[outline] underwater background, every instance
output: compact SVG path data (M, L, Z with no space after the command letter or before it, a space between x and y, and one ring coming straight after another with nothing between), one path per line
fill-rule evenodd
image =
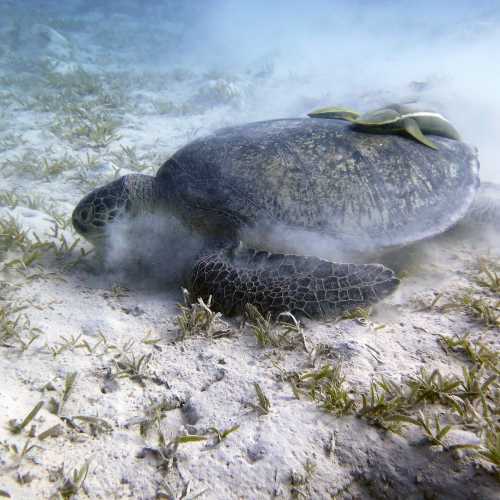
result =
M406 101L426 104L446 114L468 141L480 147L484 178L493 178L495 171L495 138L499 132L500 105L498 95L500 73L495 55L500 46L500 8L497 1L390 2L317 0L308 4L297 1L154 1L144 2L122 1L14 2L3 0L0 5L1 25L0 72L37 79L24 94L47 89L47 71L68 76L78 68L98 76L101 83L112 95L111 86L118 87L136 115L164 115L186 122L214 108L224 107L219 120L228 123L302 115L315 107L326 105L343 105L363 110L392 101ZM56 33L35 33L37 24L51 28ZM198 126L209 128L211 119L207 118ZM7 90L4 77L3 92Z

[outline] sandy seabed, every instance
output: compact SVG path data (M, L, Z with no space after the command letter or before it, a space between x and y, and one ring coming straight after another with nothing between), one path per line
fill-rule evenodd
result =
M404 277L398 292L365 315L332 321L303 320L298 340L261 347L248 322L224 318L211 333L182 337L178 321L182 296L178 285L163 286L158 279L141 278L119 265L129 252L119 247L102 262L71 228L70 216L75 203L91 189L132 171L150 174L182 144L222 126L271 117L301 115L325 101L302 76L275 70L267 59L240 71L203 70L177 63L163 70L147 58L149 43L175 47L185 26L175 17L147 38L132 16L86 11L76 17L47 11L27 13L8 1L0 6L0 16L13 22L0 27L0 281L0 494L14 498L347 498L498 498L498 335L500 326L498 241L493 234L455 232L397 254ZM388 95L364 95L358 99L371 105ZM257 400L256 383L270 403ZM25 426L21 422L35 408L39 411ZM334 369L341 366L343 381ZM416 92L414 84L403 92Z

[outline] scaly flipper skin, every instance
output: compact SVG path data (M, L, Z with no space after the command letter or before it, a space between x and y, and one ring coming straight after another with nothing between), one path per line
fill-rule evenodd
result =
M311 317L330 317L338 315L344 311L358 307L365 307L380 300L394 291L399 282L392 271L380 264L338 264L317 258L292 255L272 254L263 251L245 250L237 251L227 250L203 257L196 263L192 276L191 289L192 296L208 298L211 294L215 308L229 315L241 312L247 303L251 303L262 312L270 312L275 315L285 311L289 311Z

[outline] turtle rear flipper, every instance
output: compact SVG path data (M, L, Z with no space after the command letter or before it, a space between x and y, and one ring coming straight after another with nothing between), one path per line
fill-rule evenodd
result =
M340 264L313 257L278 254L248 250L233 252L228 250L205 256L198 260L193 271L191 286L192 296L207 298L211 295L215 308L229 315L241 312L247 303L251 303L261 311L276 314L287 311L313 317L335 316L349 309L367 306L387 296L397 287L399 280L395 277L394 272L380 264Z

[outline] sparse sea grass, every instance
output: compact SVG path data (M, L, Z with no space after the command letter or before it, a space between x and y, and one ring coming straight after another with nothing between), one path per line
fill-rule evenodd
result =
M86 116L76 117L72 116L59 119L51 126L50 130L58 137L71 143L76 147L86 147L94 149L100 149L105 148L115 141L119 140L121 137L117 132L120 121L103 112L84 115Z
M180 313L176 319L180 334L180 341L189 337L202 335L211 338L216 338L229 335L231 331L228 324L222 319L222 313L212 311L211 306L211 296L206 302L200 297L196 302L192 303L189 292L186 289L182 289L184 298L184 304L179 304Z
M498 375L500 372L500 353L480 340L472 340L469 333L467 333L462 336L456 336L452 337L448 336L440 336L439 340L443 348L448 351L463 353L469 361L479 367L484 366Z
M64 408L72 393L74 389L78 373L76 372L71 372L65 377L64 384L62 391L61 391L59 399L53 398L49 399L48 407L49 411L55 415L61 416Z
M472 318L489 328L500 328L500 300L492 301L482 297L475 296L469 293L465 293L456 297L453 301L446 304L440 307L440 311L444 312L455 309L461 309Z
M0 302L0 347L12 348L16 348L22 353L26 351L40 336L42 332L37 328L33 328L27 315L20 312L27 308L25 305L19 306L7 299Z
M62 499L67 500L74 498L82 487L87 477L89 471L90 461L85 461L83 465L78 469L74 469L71 473L67 473L62 472L62 485L58 489L58 494Z
M120 357L115 362L117 370L115 376L118 378L127 378L138 383L142 386L144 386L144 379L146 376L146 369L152 355L151 353L142 355L136 357L134 353L129 355L122 353Z
M44 402L40 400L35 406L22 421L14 419L9 420L8 425L10 432L14 434L18 434L22 432L31 422L36 416L43 406Z
M327 364L317 370L296 374L289 379L293 385L294 392L299 398L301 394L306 394L309 398L317 403L319 407L328 412L337 415L346 415L354 412L355 408L355 402L349 393L343 373L340 365L331 365Z
M500 276L495 270L489 269L484 263L481 267L481 273L475 280L478 285L484 288L489 289L492 293L500 294Z
M271 403L269 399L264 392L261 387L259 383L254 383L254 386L257 398L257 404L249 403L251 407L261 415L265 415L269 414L271 407Z
M253 304L246 304L245 311L245 318L260 347L272 347L292 350L301 344L307 350L302 328L300 323L292 313L288 312L279 313L276 323L269 312L265 317Z

